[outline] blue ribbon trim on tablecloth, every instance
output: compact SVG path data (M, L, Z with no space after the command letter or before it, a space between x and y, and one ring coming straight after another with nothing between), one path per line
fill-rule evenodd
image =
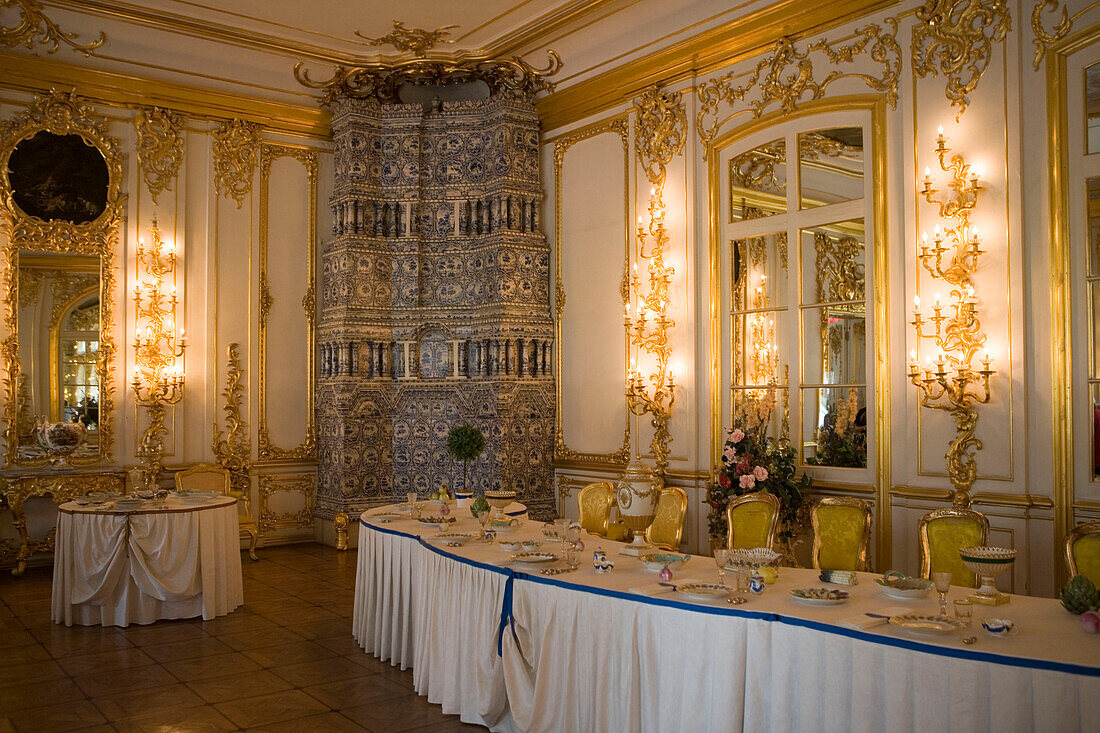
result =
M497 654L502 657L502 639L505 628L510 626L515 635L513 607L515 579L651 605L681 609L696 613L756 619L812 629L823 632L894 647L966 660L987 662L1002 665L1068 673L1086 676L1100 677L1100 668L1061 662L991 653L962 648L955 648L923 643L918 641L878 634L771 612L745 610L729 607L703 605L659 597L644 596L634 593L580 584L483 563L448 552L425 541L418 536L369 524L361 519L359 523L374 530L410 538L432 551L456 561L507 576L497 637Z

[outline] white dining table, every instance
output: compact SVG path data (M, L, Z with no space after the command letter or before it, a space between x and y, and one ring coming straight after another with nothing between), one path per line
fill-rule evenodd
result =
M84 506L70 501L59 506L52 592L52 616L55 624L121 626L152 623L158 620L202 617L207 620L230 613L244 602L236 498L222 496L192 505L173 497L160 501L150 501L133 510L121 510L113 503Z
M581 567L573 572L549 576L509 562L511 555L498 545L474 541L452 548L432 538L439 532L412 519L371 518L394 510L385 506L362 514L352 633L365 651L413 673L415 690L465 721L504 731L686 730L957 731L1082 730L1100 718L1100 635L1088 635L1055 599L1013 596L1007 606L975 606L973 627L941 637L911 636L888 624L856 630L842 624L877 615L938 612L936 597L898 602L875 591L874 574L860 573L847 603L825 607L803 606L790 596L795 588L825 586L813 570L781 568L777 582L739 606L720 601L696 601L657 585L657 577L636 559L618 554L622 544L586 535ZM694 556L672 580L717 582L713 559ZM981 619L994 616L1012 618L1020 632L1003 639L982 630ZM610 574L598 574L591 565L591 550L602 548L617 565ZM541 539L541 524L527 522L508 537ZM478 532L477 522L463 515L448 531ZM953 587L949 602L972 591ZM556 541L543 548L557 552Z

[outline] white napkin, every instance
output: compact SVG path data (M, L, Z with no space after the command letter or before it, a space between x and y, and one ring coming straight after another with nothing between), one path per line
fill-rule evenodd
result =
M646 596L655 596L674 592L675 589L666 585L661 585L658 581L640 586L628 588L629 592ZM700 582L699 580L688 578L682 579L678 578L674 580L673 585L680 586Z
M841 626L858 630L864 630L888 623L888 619L892 616L910 613L911 609L896 607L891 607L840 619L837 623Z

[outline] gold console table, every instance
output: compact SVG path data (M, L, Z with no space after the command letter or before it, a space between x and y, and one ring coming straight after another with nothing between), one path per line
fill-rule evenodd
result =
M41 540L31 541L28 536L23 506L25 500L34 497L49 497L59 504L90 493L101 492L125 493L125 469L117 467L101 468L78 468L66 470L58 470L50 468L8 469L0 471L0 493L12 515L13 524L19 535L19 546L15 556L16 565L12 570L12 575L19 576L25 571L27 558L36 552L53 551L55 532L54 528Z

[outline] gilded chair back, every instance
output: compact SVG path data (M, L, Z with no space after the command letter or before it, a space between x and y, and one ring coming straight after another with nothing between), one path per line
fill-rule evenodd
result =
M580 524L585 531L601 536L607 536L610 511L613 500L614 492L613 485L606 481L589 483L579 491L577 497Z
M658 501L653 522L646 530L645 535L647 541L662 548L675 551L679 549L683 528L683 523L687 508L687 494L682 488L665 486L661 491Z
M239 525L241 536L250 538L249 555L252 560L257 560L255 549L258 539L258 525L251 515L248 497L231 489L230 471L220 466L207 463L200 463L190 468L177 472L174 477L175 486L177 490L217 491L237 499Z
M959 547L974 546L984 546L987 542L989 527L988 519L981 513L969 509L949 508L931 512L923 516L919 523L920 557L921 577L929 580L934 572L952 572L952 585L975 587L976 576L963 563L958 553Z
M864 571L869 569L869 551L872 517L872 508L869 503L852 497L827 497L819 500L811 509L811 520L813 532L812 566L816 569Z
M200 463L190 468L177 472L174 477L176 490L182 490L217 491L226 495L230 495L230 475L229 471L217 465L205 463Z
M1091 522L1077 525L1066 536L1064 549L1068 572L1071 578L1077 575L1084 575L1100 588L1100 522Z
M727 507L726 514L728 528L727 539L727 549L753 549L757 547L771 548L775 543L779 525L781 504L778 499L773 495L763 491L756 491L734 499Z

